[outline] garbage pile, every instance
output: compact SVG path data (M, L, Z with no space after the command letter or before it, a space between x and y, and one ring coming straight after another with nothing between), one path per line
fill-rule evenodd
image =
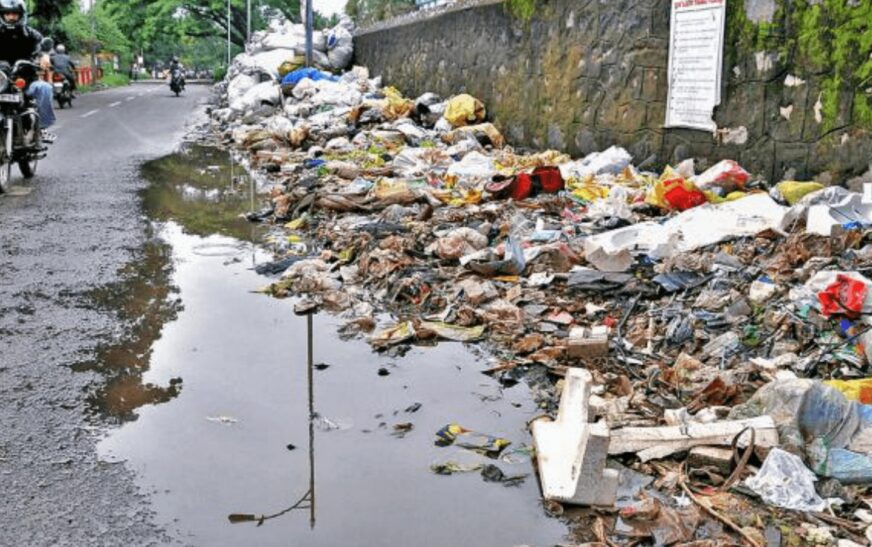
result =
M702 170L691 160L654 172L636 168L628 152L616 146L577 160L556 151L524 152L513 149L487 117L486 105L470 95L407 97L358 66L343 74L288 66L276 49L238 57L212 111L213 125L227 143L245 152L250 168L270 180L269 205L248 215L251 221L269 223L276 261L258 268L275 279L263 290L277 297L300 296L298 312L323 308L345 316L344 335L365 336L375 350L401 356L410 346L447 340L487 344L493 356L486 372L507 386L528 383L545 413L556 414L567 371L582 367L591 374L590 416L604 424L608 466L651 478L646 488L624 497L618 489L615 507L579 513L579 541L707 542L866 544L872 539L870 412L872 401L872 318L872 237L872 207L857 193L808 181L765 182L728 159ZM284 44L292 33L259 37L261 47ZM568 515L571 507L547 500L549 511Z

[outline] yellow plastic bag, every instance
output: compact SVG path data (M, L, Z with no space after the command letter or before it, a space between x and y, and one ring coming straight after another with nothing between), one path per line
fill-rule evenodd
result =
M444 113L444 116L455 128L471 124L475 124L483 121L486 115L486 111L483 103L470 95L466 94L462 94L456 96L449 100Z
M281 80L289 73L301 67L305 64L305 59L302 57L294 56L284 61L278 68L278 72Z
M825 188L822 184L815 182L783 181L775 185L776 189L789 205L793 205L809 193Z
M847 399L857 401L863 404L872 404L872 378L862 378L864 379L846 380L832 380L824 381L825 384L836 389L844 394Z
M596 184L591 176L590 178L580 182L573 178L569 179L566 184L568 189L570 189L573 196L588 202L592 202L599 199L607 198L609 194L609 187Z
M389 120L393 120L406 117L413 111L414 107L413 101L406 99L395 87L388 87L383 90L387 103L383 111L385 115Z

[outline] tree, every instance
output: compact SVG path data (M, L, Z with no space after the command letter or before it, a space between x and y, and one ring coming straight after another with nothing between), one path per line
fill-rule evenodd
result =
M165 21L169 18L175 20L182 35L194 38L217 36L227 36L227 0L153 0L150 5L152 15ZM280 13L292 21L299 21L300 0L258 0L258 9L252 10L252 30L265 28L270 13ZM241 48L245 46L247 29L246 0L231 0L230 27L231 42Z
M116 20L103 4L98 4L88 13L75 9L61 19L61 25L72 49L80 51L105 50L110 51L125 59L130 56L130 44L125 35L121 30Z
M36 28L44 35L52 38L57 42L68 39L65 33L62 23L63 17L78 7L78 3L74 0L30 0L28 3L28 8L30 24Z

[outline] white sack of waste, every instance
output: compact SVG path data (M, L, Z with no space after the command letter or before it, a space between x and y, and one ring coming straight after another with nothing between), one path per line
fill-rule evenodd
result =
M299 24L299 32L296 28L292 31L287 33L271 33L266 36L260 44L261 50L284 49L293 49L301 54L305 53L306 43L305 29ZM324 33L320 31L313 31L313 50L326 53L327 49L326 44L326 37Z
M243 112L251 108L265 104L276 105L280 103L279 86L274 82L270 81L258 84L251 88L240 98L230 104L230 108L238 112Z
M256 77L244 74L240 74L232 79L229 84L227 89L228 101L231 103L243 97L245 93L261 81Z
M341 25L336 25L327 36L327 54L331 67L337 70L343 70L349 66L353 56L353 36L351 32Z
M239 72L248 72L257 71L268 75L277 80L279 76L278 70L281 64L289 60L293 60L299 57L293 49L274 49L251 54L240 54L234 60L235 69Z

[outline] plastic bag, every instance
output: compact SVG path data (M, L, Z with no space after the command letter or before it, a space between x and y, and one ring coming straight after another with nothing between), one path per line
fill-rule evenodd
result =
M789 293L789 298L797 305L805 305L820 306L820 301L818 294L823 291L836 282L839 275L843 275L857 281L863 282L867 287L865 300L863 304L862 313L867 314L872 314L872 293L869 289L872 285L872 281L861 274L857 272L833 270L821 270L815 274L802 286L796 286L791 289Z
M492 181L485 188L498 199L510 198L518 201L544 193L556 193L564 189L565 184L558 168L549 166L536 167L531 173L521 173L513 177Z
M477 273L484 276L516 276L522 274L526 266L526 260L522 249L519 242L514 236L510 236L506 245L504 256L502 260L496 260L480 262L476 261L466 261L462 260L461 264L465 264L468 268Z
M461 160L452 164L447 170L447 174L461 178L491 179L496 171L494 165L493 160L489 157L477 152L470 152Z
M857 401L863 404L872 404L872 378L862 378L864 379L844 380L832 380L824 381L824 384L833 387L842 393L848 400Z
M682 211L707 203L707 197L693 183L677 175L671 168L667 167L660 179L656 182L653 191L654 198L659 206L670 209L675 209Z
M452 341L467 342L478 340L483 336L485 330L485 326L481 325L473 327L466 327L454 325L442 322L434 322L422 321L419 326L420 329L431 331L441 338Z
M400 92L395 87L386 87L383 90L387 103L383 110L387 119L392 120L409 116L414 109L414 104L411 100L404 98Z
M713 191L719 195L725 195L737 190L742 190L750 178L750 174L746 171L736 162L732 160L722 160L692 180L699 189Z
M821 183L813 182L783 181L773 187L770 193L774 199L786 202L790 205L794 205L807 195L818 190L822 190L824 187Z
M504 138L497 128L491 123L481 123L481 124L466 126L451 131L442 136L442 140L447 144L457 144L466 139L472 139L485 145L490 144L496 148L502 148L505 143Z
M584 180L589 177L604 174L619 174L630 165L632 158L630 154L623 148L617 146L613 146L603 151L593 153L580 160L573 162L568 162L560 165L560 171L565 180L571 177L577 180Z
M630 195L626 187L620 186L614 186L608 193L605 199L599 199L590 204L587 213L587 217L593 219L618 218L628 220L632 220L634 216L629 204Z
M867 292L867 285L863 281L839 274L834 282L818 294L822 314L828 317L832 315L843 315L847 317L856 319L862 313Z
M486 111L483 103L479 100L467 94L462 94L454 97L449 100L445 109L444 118L450 122L455 128L481 122L485 119Z
M772 382L764 386L748 401L733 408L730 413L730 419L749 418L764 415L771 416L778 430L781 445L789 450L804 453L812 470L819 475L835 478L844 483L872 484L872 459L869 455L872 451L872 405L865 405L848 399L836 388L816 380L804 379L791 379Z
M486 247L488 243L488 237L471 228L465 227L461 227L453 230L444 237L440 238L427 249L433 252L442 259L456 259Z
M339 78L331 74L322 71L315 68L308 67L306 68L300 68L287 73L282 80L282 85L295 85L305 78L315 81L328 80L328 81L337 82Z
M816 493L814 483L817 479L814 474L806 467L798 456L774 447L769 454L758 472L744 481L744 485L760 495L764 502L783 508L801 511L821 512L827 504Z
M445 426L436 432L434 444L437 446L444 447L453 445L473 451L490 458L498 458L501 452L512 443L507 439L476 432L465 428L456 423L452 423Z

